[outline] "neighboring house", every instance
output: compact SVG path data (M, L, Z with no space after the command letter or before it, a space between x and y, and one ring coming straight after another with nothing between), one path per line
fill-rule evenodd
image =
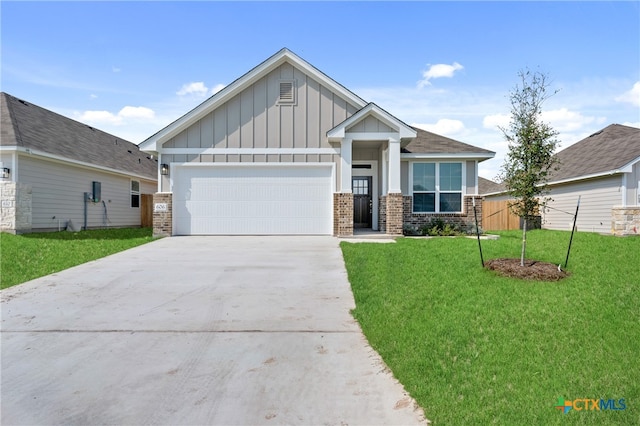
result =
M0 93L1 114L0 164L1 216L1 231L16 233L65 229L70 220L75 228L132 227L141 225L141 195L154 193L157 185L157 161L148 154L141 152L136 145L122 139L55 113L5 93Z
M557 153L560 164L558 170L552 174L549 180L549 202L542 212L542 227L546 229L563 230L571 230L578 200L581 196L576 226L577 230L620 235L640 234L640 194L638 189L640 185L640 129L617 124L612 124L584 139ZM487 201L499 200L509 198L503 189L490 193L485 193Z
M319 234L343 236L352 235L354 228L367 228L397 235L403 233L403 227L418 226L437 216L459 223L469 224L473 221L472 200L478 193L478 163L494 156L493 152L466 144L409 126L375 104L367 102L287 49L282 49L191 111L140 144L140 149L158 157L160 178L154 200L154 233L167 235L264 234Z

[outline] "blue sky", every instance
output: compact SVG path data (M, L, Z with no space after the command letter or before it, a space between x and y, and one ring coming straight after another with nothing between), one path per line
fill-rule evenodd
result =
M517 72L525 67L547 73L557 94L547 101L543 118L560 132L561 149L612 123L640 126L640 2L229 2L1 2L1 90L138 144L285 46L366 100L372 101L407 123L498 152L495 159L481 163L479 175L494 179L502 163L507 144L495 125L508 123L508 92L518 83Z

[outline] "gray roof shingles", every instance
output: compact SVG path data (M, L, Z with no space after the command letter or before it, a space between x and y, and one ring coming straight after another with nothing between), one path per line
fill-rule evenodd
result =
M488 179L478 176L478 193L482 195L486 194L503 192L506 189L504 184L492 181Z
M411 127L417 132L417 137L401 150L404 153L434 154L452 153L455 154L463 154L467 153L474 154L487 154L487 158L496 154L492 151L474 146L427 131L415 127Z
M632 161L640 157L640 129L618 124L611 124L603 129L557 153L557 157L560 162L558 170L551 175L549 182L553 182L608 172L615 172Z
M109 168L128 174L133 174L155 180L157 179L157 161L138 149L137 145L116 136L107 133L2 92L0 92L0 118L1 124L0 145L23 147L90 164Z

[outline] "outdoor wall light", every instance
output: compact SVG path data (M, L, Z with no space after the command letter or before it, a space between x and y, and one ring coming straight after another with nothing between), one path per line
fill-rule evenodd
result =
M161 168L160 169L161 175L165 176L169 174L169 165L165 164L161 164Z
M5 178L9 178L10 174L10 169L5 167L5 168L0 169L0 177Z

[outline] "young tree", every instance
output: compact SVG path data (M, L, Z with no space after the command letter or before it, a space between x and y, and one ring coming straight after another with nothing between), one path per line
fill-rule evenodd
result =
M558 91L549 92L548 76L542 73L522 69L518 74L521 81L509 94L511 106L511 119L509 127L499 127L508 142L508 149L502 169L501 177L510 195L515 199L509 206L513 213L523 219L523 232L521 256L521 266L524 266L526 243L527 222L538 212L540 205L544 205L548 198L540 197L548 192L547 182L550 172L557 169L557 159L553 154L558 145L557 132L549 125L541 121L542 104Z

